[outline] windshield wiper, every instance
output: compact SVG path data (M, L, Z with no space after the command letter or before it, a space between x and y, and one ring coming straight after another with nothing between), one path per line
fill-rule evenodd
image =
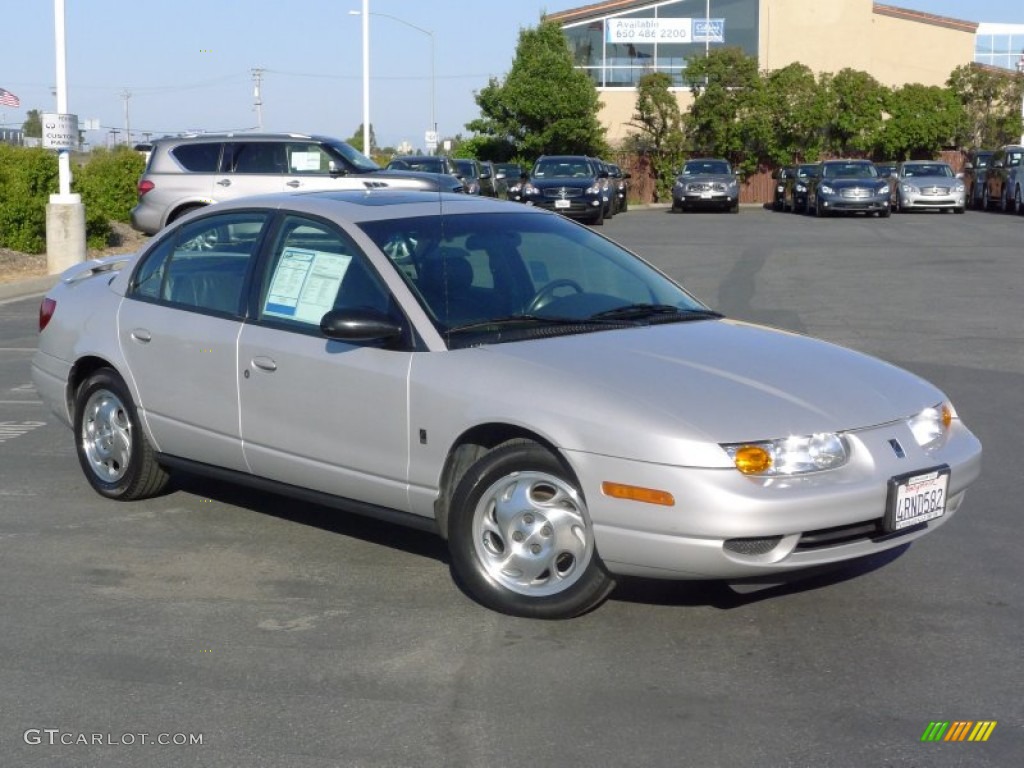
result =
M599 312L594 315L589 319L653 320L658 322L684 320L711 319L724 317L721 313L705 308L694 308L684 309L673 305L642 303L637 303Z
M511 314L511 315L475 321L454 326L448 329L449 333L468 331L497 326L520 325L584 326L616 326L621 327L631 325L626 318L617 319L594 316L589 318L577 318L553 316L544 316L529 314Z

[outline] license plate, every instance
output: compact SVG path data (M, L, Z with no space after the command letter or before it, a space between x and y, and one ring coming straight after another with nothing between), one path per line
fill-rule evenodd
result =
M942 516L945 512L948 483L950 472L948 467L943 466L896 477L889 481L888 501L884 524L885 530L889 532L899 531Z
M712 193L710 192L701 192L700 194L700 198L703 199L708 199L712 198Z
M571 204L569 200L556 200L553 206L557 209L565 209L570 208Z

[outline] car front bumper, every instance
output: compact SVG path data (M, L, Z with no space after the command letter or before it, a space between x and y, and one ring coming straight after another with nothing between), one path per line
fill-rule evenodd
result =
M818 204L826 211L862 212L880 212L890 210L891 206L890 192L859 196L838 194L818 194Z
M552 211L572 218L591 219L599 217L606 206L604 199L599 195L593 196L584 196L563 200L534 196L524 197L522 201L526 204Z
M582 482L593 523L597 550L611 573L672 579L756 579L841 563L905 545L948 521L960 506L967 489L980 475L981 447L975 436L957 421L941 448L928 454L918 448L899 459L888 442L896 433L905 447L912 438L889 425L849 434L854 446L850 463L841 469L798 477L767 479L747 477L733 469L698 469L649 464L578 452L567 453ZM942 465L951 467L945 515L894 534L881 530L891 478ZM604 480L669 491L677 503L669 507L611 498L601 492Z
M900 200L900 207L904 209L931 209L964 208L966 204L966 195L964 191L958 192L940 193L908 192L901 190L899 194Z

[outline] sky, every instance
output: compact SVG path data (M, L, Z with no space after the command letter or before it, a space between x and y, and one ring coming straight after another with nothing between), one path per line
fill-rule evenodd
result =
M69 110L83 121L97 118L103 129L87 133L87 141L98 146L111 139L110 128L119 129L122 142L127 119L134 140L191 130L244 130L257 128L253 70L261 68L262 122L264 130L324 134L348 139L362 123L362 25L360 0L188 0L144 5L128 0L65 0ZM473 96L493 77L503 78L513 62L519 30L537 25L541 15L583 6L595 0L370 0L370 119L378 146L397 146L404 141L421 148L433 113L441 136L468 135L464 124L480 115ZM28 109L56 111L53 88L56 81L54 3L50 0L0 0L6 30L0 48L0 86L20 97L21 108L0 107L0 127L21 127ZM971 21L1024 24L1024 0L884 0L888 4Z

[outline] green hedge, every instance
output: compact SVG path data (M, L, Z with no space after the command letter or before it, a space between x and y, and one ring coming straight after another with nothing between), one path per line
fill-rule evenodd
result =
M59 181L57 157L54 151L0 144L0 246L27 253L43 253L46 247L46 208L50 195L59 192ZM86 212L86 234L88 248L103 248L108 244L111 233L110 221L126 222L136 201L136 185L146 163L141 155L125 147L113 150L99 149L89 154L83 163L74 165L72 172L72 190L81 194Z

